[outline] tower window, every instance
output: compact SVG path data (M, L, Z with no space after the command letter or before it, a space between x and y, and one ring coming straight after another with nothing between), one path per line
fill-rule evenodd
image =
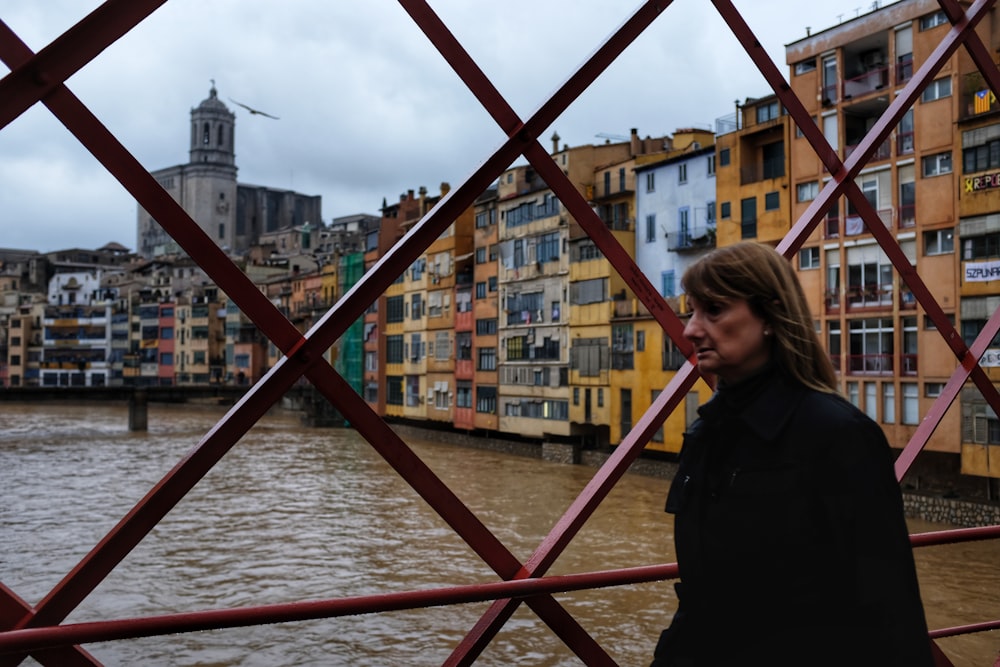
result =
M224 128L221 123L218 128L218 135L217 144L221 147L224 143Z
M203 136L203 144L208 145L210 138L210 127L208 122L204 123Z

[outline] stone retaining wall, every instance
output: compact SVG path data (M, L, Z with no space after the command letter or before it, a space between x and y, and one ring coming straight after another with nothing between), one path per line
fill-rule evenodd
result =
M542 443L522 442L444 431L435 431L407 425L393 424L392 428L402 437L408 436L463 446L534 458L556 463L585 465L596 468L604 464L611 454L605 451L583 450L577 445L561 443ZM908 517L962 527L1000 525L1000 503L983 503L919 493L904 493L904 509ZM676 463L640 458L632 463L627 472L665 479L673 479L677 469Z

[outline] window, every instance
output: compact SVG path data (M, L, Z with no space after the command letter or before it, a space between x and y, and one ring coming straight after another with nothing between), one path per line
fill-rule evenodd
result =
M778 102L776 101L770 103L761 105L756 108L756 115L757 123L761 123L778 118L779 114L779 109Z
M720 149L719 154L719 166L729 166L730 162L730 151L729 147L724 149Z
M921 95L921 102L928 102L951 96L952 92L951 77L945 77L931 82Z
M386 403L390 405L398 405L402 406L404 403L403 376L386 376Z
M710 176L715 174L716 158L714 154L707 156L707 174Z
M878 421L877 383L873 382L864 382L865 402L865 409L866 415L874 421Z
M496 386L476 386L476 412L480 413L495 414L496 412L497 390Z
M404 337L401 335L391 335L386 337L386 363L403 363L404 359Z
M991 126L962 133L962 163L963 173L973 173L1000 168L1000 126ZM973 191L979 190L978 183L973 182Z
M784 141L777 141L762 146L762 155L763 159L762 172L763 179L778 178L785 174L784 154Z
M448 332L439 332L435 334L434 356L436 360L446 360L450 358L451 345L450 344L450 336Z
M633 328L631 324L616 325L612 325L612 369L617 370L630 370L634 368L633 349Z
M390 323L404 322L404 295L386 297L386 306L387 310L386 315L386 321Z
M486 286L486 282L477 282L475 286L475 295L477 299L484 299L487 295Z
M970 413L967 418L971 420L971 425L963 424L964 438L976 443L995 444L1000 444L1000 421L990 406L981 404L969 406Z
M924 396L930 398L936 398L940 396L944 387L944 383L938 382L926 382L924 386Z
M770 192L765 194L765 210L768 211L773 210L777 210L780 206L780 194L776 191L774 192Z
M814 200L818 195L819 189L819 185L817 181L812 181L812 182L797 184L797 202L805 202Z
M477 357L477 370L488 370L486 371L496 370L497 366L497 353L495 347L486 347L482 348L478 348Z
M930 255L949 254L954 252L954 231L952 227L946 229L926 231L923 235L924 243L924 255Z
M741 239L751 239L756 237L756 197L752 197L741 200Z
M944 12L940 10L937 11L919 18L919 29L922 31L927 30L942 25L948 24L948 19Z
M720 205L720 217L723 219L729 219L731 216L731 202L722 202Z
M818 269L820 265L820 250L818 247L802 248L799 253L799 269Z
M795 75L801 75L816 70L816 63L815 58L796 63L794 71Z
M574 305L583 305L593 303L600 303L608 300L608 278L593 278L588 280L574 281L570 283L570 303Z
M678 164L678 183L683 184L687 182L687 164Z
M655 214L648 214L646 217L646 242L650 243L655 241L655 226L656 218Z
M928 177L952 173L952 156L950 152L944 152L933 155L924 157L922 162L923 168L923 176Z
M476 249L475 254L475 260L476 264L483 264L487 262L486 258L487 248L483 247Z
M169 366L173 366L173 354L169 352L160 353L160 357L159 361L160 365Z
M646 175L646 191L651 192L655 191L655 172L648 172Z
M492 293L497 291L498 287L498 279L495 275L488 278L488 291Z
M893 383L889 382L885 382L882 386L883 422L887 424L894 424L896 419L895 416L895 387Z
M476 335L495 335L497 332L497 319L476 319Z
M985 259L990 259L1000 257L1000 232L995 232L977 236L969 237L962 239L963 247L962 260Z
M919 398L918 385L915 383L901 383L902 395L902 424L913 425L919 424Z
M461 408L472 408L472 385L471 381L466 381L458 380L456 383L456 407Z
M410 311L411 319L418 320L422 318L423 310L423 302L421 293L416 293L411 296L411 307Z
M665 297L676 296L676 279L674 270L668 270L661 273L661 295Z
M624 168L620 168L618 173L619 181L619 191L623 193L626 189L626 172Z
M465 331L467 332L455 332L456 354L456 359L461 360L472 360L471 332Z

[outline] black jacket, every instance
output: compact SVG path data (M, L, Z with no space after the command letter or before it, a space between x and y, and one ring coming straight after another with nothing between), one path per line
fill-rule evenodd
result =
M680 572L678 613L659 641L653 667L698 665L864 665L919 667L933 665L916 575L891 450L879 426L842 397L804 388L772 368L755 377L721 390L699 410L700 417L685 435L678 473L669 490L666 509L675 515L675 541Z

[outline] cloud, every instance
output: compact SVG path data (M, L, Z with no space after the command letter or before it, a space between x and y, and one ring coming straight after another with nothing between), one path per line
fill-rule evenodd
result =
M382 202L424 185L433 193L443 180L457 187L506 137L405 11L397 2L352 3L304 0L278 5L266 0L170 0L67 81L69 87L145 167L152 170L188 162L190 110L206 98L213 78L221 97L237 114L236 147L240 181L323 196L323 219L361 212L377 214ZM596 143L599 132L626 136L633 127L643 136L662 136L682 127L711 127L716 118L733 112L733 100L764 95L769 90L711 3L674 2L539 139L547 150L554 131L569 145ZM134 247L135 202L45 109L37 105L0 132L0 245L52 250L75 245L93 248L112 240ZM631 7L599 0L573 2L430 0L431 6L522 120L530 116L629 15ZM857 13L854 2L802 3L791 0L746 0L737 6L784 73L783 44L803 37L808 24L815 33ZM0 16L33 50L39 50L100 4L97 0L7 0ZM278 121L251 115L229 102L230 97L280 117ZM794 11L795 20L774 20Z

